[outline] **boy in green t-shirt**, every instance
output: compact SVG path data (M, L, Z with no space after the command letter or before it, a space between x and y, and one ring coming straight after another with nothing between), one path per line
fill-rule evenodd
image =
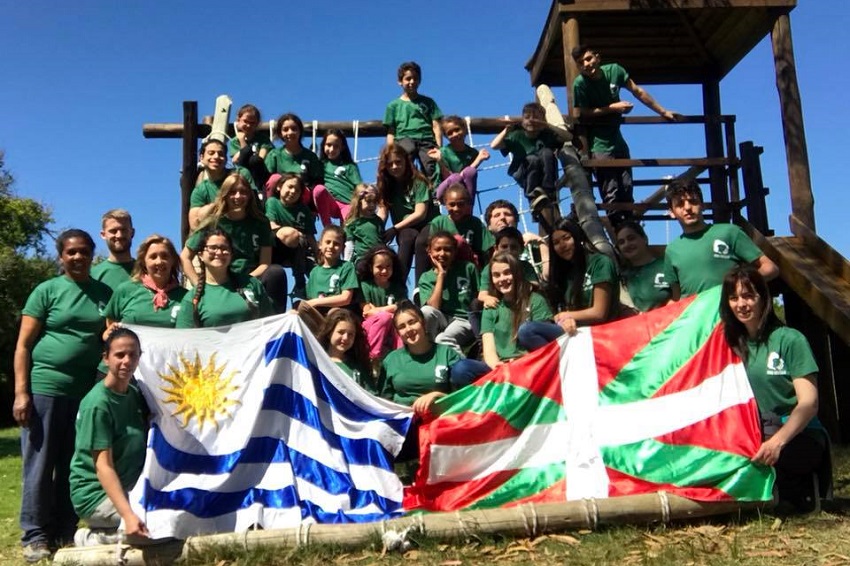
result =
M779 272L778 268L752 241L739 227L731 224L706 224L703 215L703 201L701 189L695 181L675 180L667 188L667 199L670 215L678 221L684 233L668 245L665 251L664 277L671 287L671 299L675 301L721 284L726 273L733 267L740 264L752 264L767 281L775 278Z
M448 215L441 215L434 218L430 223L430 233L445 231L453 235L458 235L462 241L461 245L467 247L467 256L469 251L473 254L478 265L486 263L495 242L492 234L480 219L473 215L472 202L468 190L464 185L457 183L450 186L444 193L442 201L448 212ZM465 255L461 251L461 256Z
M119 285L129 280L135 261L131 254L132 240L135 233L130 213L123 209L113 209L106 212L102 217L102 229L100 235L105 242L109 251L109 257L91 268L91 277L108 285L114 292Z
M475 341L476 335L469 320L469 308L471 300L477 296L479 272L471 262L455 261L457 250L457 243L452 235L445 231L438 231L430 235L428 253L433 265L432 269L422 274L418 283L423 314L425 318L427 333L438 344L448 345L460 353Z
M269 176L264 160L267 155L274 147L267 134L258 133L258 127L261 121L260 110L254 104L244 104L237 112L237 119L234 124L235 136L229 141L228 152L234 166L239 166L247 169L253 178L254 184L258 187L263 187Z
M415 61L403 62L398 69L398 83L402 90L400 97L391 101L386 108L383 123L387 130L386 145L398 144L414 159L418 159L422 170L435 187L439 182L439 171L436 160L428 154L429 150L437 148L443 137L440 121L443 115L437 103L432 99L419 93L418 89L422 76L421 68Z

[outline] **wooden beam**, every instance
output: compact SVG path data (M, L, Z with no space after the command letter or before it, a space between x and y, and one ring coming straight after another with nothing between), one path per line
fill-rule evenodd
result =
M815 233L811 230L800 220L793 214L789 216L789 223L793 234L803 240L816 256L837 275L846 281L850 282L850 262Z
M771 35L775 64L776 84L779 95L791 195L792 213L814 232L816 228L814 212L814 202L802 111L802 105L797 81L789 15L783 14L777 18Z
M684 9L718 9L719 0L577 0L573 0L569 2L559 2L559 8L562 13L591 12L620 11L630 11L634 12L647 11L662 11ZM796 6L797 0L722 0L722 8L792 8Z
M543 68L549 59L549 55L555 43L556 34L560 32L560 25L561 19L558 13L557 4L559 0L553 0L544 29L535 52L524 67L529 71L531 84L535 86L543 83L540 79Z
M196 101L183 101L183 124L181 133L182 139L182 166L180 182L181 192L181 249L188 236L190 229L188 219L191 193L194 187L197 176L198 148L197 141L199 137L198 130L198 105Z
M585 167L600 168L650 167L686 166L707 167L724 167L734 163L730 160L725 158L664 158L660 159L583 159L582 163ZM722 199L716 206L724 202L728 204L728 199Z
M720 96L720 84L718 78L704 80L702 87L704 116L706 116L705 129L706 155L711 159L722 158L724 154L722 128L720 122L713 118L721 115ZM724 208L723 203L729 203L729 195L725 170L723 165L715 165L710 168L709 173L712 199L717 205L715 212L719 222L729 222L731 218L731 211L728 206Z
M572 50L580 45L580 33L578 20L572 17L565 19L562 23L562 33L563 55L567 100L567 115L573 115L574 106L572 86L579 73L579 69L572 57Z

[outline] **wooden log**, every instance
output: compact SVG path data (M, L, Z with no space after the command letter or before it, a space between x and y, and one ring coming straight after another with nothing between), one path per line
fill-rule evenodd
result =
M572 86L579 73L579 69L572 57L572 50L576 47L580 45L580 32L578 19L570 17L563 20L562 25L562 37L563 55L567 100L567 115L574 115L574 106Z
M182 152L182 166L180 183L181 191L181 247L185 243L190 231L188 216L190 205L190 197L197 178L197 167L198 155L197 150L198 130L198 106L196 101L183 101Z
M719 79L713 78L704 81L702 87L704 113L708 119L705 124L706 155L710 158L723 158L723 141L720 121L710 119L721 114L720 89ZM729 198L725 168L721 165L710 166L709 173L712 199L717 205L715 212L721 222L728 222L731 218L731 212L728 206L724 206L724 203L728 204Z
M509 508L411 515L379 523L357 524L318 524L286 529L262 530L191 537L183 543L181 553L183 558L208 546L225 545L248 549L258 547L289 547L320 544L332 544L348 547L364 546L379 538L383 532L392 530L399 533L409 528L432 539L453 541L483 534L531 537L577 529L597 529L600 525L666 523L672 520L685 520L768 507L771 502L699 502L660 492L660 493L537 505L527 504ZM64 548L55 553L54 564L101 565L115 565L118 551L126 566L143 566L161 561L155 547L138 548L111 545L99 547ZM176 549L173 542L162 548L172 558Z
M583 159L582 163L585 167L592 168L613 168L636 167L655 167L678 166L715 167L721 167L734 164L737 165L737 160L734 161L726 158L672 158L650 159ZM721 198L719 202L724 202L728 203L728 199Z
M816 231L814 212L814 202L802 111L802 105L797 81L789 15L783 14L777 18L771 34L775 66L776 84L779 96L790 186L792 213L812 230Z

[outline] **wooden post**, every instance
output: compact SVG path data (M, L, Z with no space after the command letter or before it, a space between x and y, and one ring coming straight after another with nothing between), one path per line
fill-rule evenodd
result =
M578 74L578 69L571 55L572 50L580 44L579 26L578 22L575 18L569 17L562 22L562 39L567 99L567 114L573 117L573 99L572 86L574 81Z
M771 34L775 65L776 83L779 97L785 143L791 197L792 213L813 231L815 231L814 204L800 96L797 81L789 15L783 14L777 18Z
M197 146L198 132L198 106L197 101L183 101L182 164L180 184L181 190L181 243L184 245L189 233L189 227L188 216L191 193L194 187L197 175L198 150Z
M718 79L710 79L703 82L702 86L703 96L703 112L706 118L705 126L706 152L708 158L723 158L723 139L722 126L720 122L721 109L720 98L720 85ZM714 205L713 216L715 222L729 222L731 218L726 176L723 167L714 166L709 168L711 199Z

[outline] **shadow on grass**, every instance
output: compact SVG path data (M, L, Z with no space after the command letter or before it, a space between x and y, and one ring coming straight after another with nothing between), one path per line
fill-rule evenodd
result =
M0 438L0 458L15 457L20 457L21 453L21 446L19 437L12 437L4 436Z

